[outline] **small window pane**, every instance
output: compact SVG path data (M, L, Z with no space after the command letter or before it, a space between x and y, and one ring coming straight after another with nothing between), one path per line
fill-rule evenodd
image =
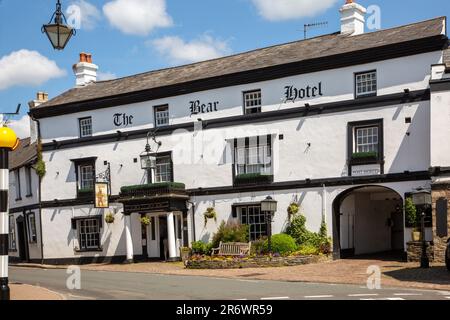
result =
M79 220L78 224L79 228L79 241L80 249L84 250L91 249L96 249L100 248L100 234L99 219L82 219L84 220Z
M165 126L169 125L169 106L167 105L163 106L161 106L155 107L155 125L156 127Z
M80 132L80 137L87 137L92 136L92 118L90 117L88 118L84 118L79 120Z
M378 133L378 127L366 127L364 128L356 128L356 145L355 152L357 153L374 152L378 152L378 140L379 142Z
M262 100L261 97L261 90L257 90L257 91L248 92L244 93L244 104L245 114L249 114L262 112L261 111Z
M356 95L359 96L369 95L376 94L377 90L377 78L376 71L371 71L373 72L361 73L363 74L358 74L355 76L356 84Z

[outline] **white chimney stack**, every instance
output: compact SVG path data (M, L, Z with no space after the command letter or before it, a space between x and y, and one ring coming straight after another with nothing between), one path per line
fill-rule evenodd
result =
M42 92L38 92L37 95L36 100L33 100L28 103L30 110L37 107L42 104L47 102L48 100L48 93ZM38 131L37 122L35 121L30 117L30 135L31 141L30 139L30 144L37 142L38 138Z
M367 11L364 7L356 3L352 0L346 0L345 5L340 9L341 17L341 34L348 35L359 35L364 33L365 25L365 15Z
M79 63L75 64L73 67L74 72L76 76L76 86L84 86L92 82L96 82L97 78L97 74L98 66L92 63L92 55L87 53L80 53L80 59Z

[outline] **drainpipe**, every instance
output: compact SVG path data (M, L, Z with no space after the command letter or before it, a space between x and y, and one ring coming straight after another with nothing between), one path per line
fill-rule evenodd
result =
M191 201L188 200L187 202L192 205L192 228L193 242L197 241L196 240L196 236L195 219L195 203Z
M38 178L38 198L39 220L40 241L41 257L41 265L45 264L44 263L44 253L43 236L42 215L42 209L41 204L42 196L41 198L42 184L42 179L39 175ZM40 121L38 119L34 118L31 112L28 112L29 117L34 121L37 123L37 143L40 143L41 139Z
M326 222L326 213L327 196L326 186L324 183L322 186L322 220Z

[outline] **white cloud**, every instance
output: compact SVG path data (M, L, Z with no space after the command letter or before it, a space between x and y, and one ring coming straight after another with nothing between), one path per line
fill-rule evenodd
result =
M28 115L24 115L21 119L17 120L9 120L7 126L15 131L17 137L21 139L25 138L30 137L30 119ZM0 115L0 123L3 123L3 117L4 116Z
M172 25L173 21L166 11L166 5L165 0L114 0L103 5L103 11L112 26L127 34L147 36L153 29L161 27L168 27Z
M258 11L261 16L270 21L276 21L287 20L305 17L312 17L320 14L335 4L338 0L251 0L258 10Z
M111 72L98 72L97 75L97 80L100 81L112 80L117 78L116 74L115 74Z
M101 19L101 14L97 7L85 0L77 0L73 1L66 11L68 22L70 24L77 29L82 29L91 30L95 28L97 21Z
M173 63L188 63L212 59L220 57L231 53L231 49L229 47L227 42L216 39L208 35L204 35L198 39L195 39L189 42L186 42L178 36L168 36L147 42L147 46L154 46L157 51L162 55L168 58Z
M54 61L50 60L36 51L31 51L23 49L0 58L0 91L15 86L28 86L26 85L36 86L40 85L51 79L61 77L66 75L66 70L60 69Z

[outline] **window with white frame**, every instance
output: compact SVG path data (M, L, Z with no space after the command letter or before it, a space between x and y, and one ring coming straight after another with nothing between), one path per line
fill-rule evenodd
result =
M171 182L172 180L172 163L171 156L163 156L161 157L157 157L156 162L156 171L155 182L159 183L162 182Z
M372 95L376 95L377 91L377 72L375 71L369 71L371 72L367 72L359 73L355 74L356 93L356 97L368 96Z
M14 171L15 180L15 184L16 200L21 200L21 189L20 172L20 168Z
M79 119L80 138L93 136L92 135L92 118L90 117L85 117L87 118L83 118Z
M168 105L164 105L162 106L156 106L155 109L155 126L158 127L165 126L169 125L169 107Z
M355 128L355 153L359 153L378 152L379 148L379 130L378 126L371 126L369 127L365 127Z
M94 186L94 166L91 164L88 164L84 165L79 165L78 169L79 171L79 189L82 190L93 190Z
M79 245L81 250L98 249L100 248L100 224L99 219L81 219L77 221L78 237Z
M29 167L25 167L26 181L26 192L27 192L26 196L28 197L32 196L32 176L31 167L27 166Z
M244 106L245 114L261 113L262 97L261 90L256 90L254 91L244 92Z
M261 210L261 206L249 206L245 207L240 207L240 220L241 224L248 225L249 227L249 237L250 241L258 240L268 235L267 230L267 225L264 214Z
M15 224L14 215L9 215L9 249L10 251L14 251L17 250L16 243L16 238L15 229L16 231Z
M272 174L272 169L271 144L265 144L263 145L254 145L238 146L235 148L236 170L236 175L249 174L253 173L258 174L265 174L269 175Z
M37 243L36 221L35 217L35 213L31 212L32 213L29 213L27 217L28 221L28 234L29 242L32 243Z

